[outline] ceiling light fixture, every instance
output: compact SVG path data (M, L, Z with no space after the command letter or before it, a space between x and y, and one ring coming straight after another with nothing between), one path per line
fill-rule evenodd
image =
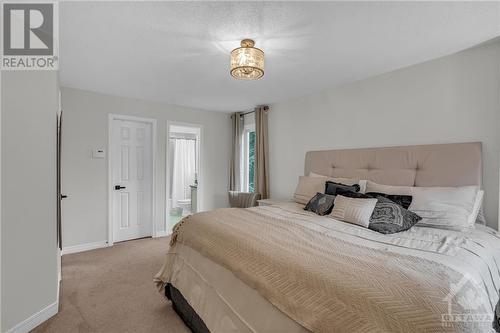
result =
M231 51L231 70L230 72L233 77L237 79L248 80L256 80L261 78L264 74L264 51L254 47L255 43L252 39L245 39L241 41L241 47L235 49Z

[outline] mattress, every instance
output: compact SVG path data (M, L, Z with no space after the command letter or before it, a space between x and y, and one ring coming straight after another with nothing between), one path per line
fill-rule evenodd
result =
M207 258L189 247L180 245L176 251L175 259L173 263L173 272L169 280L171 284L180 291L185 299L203 320L208 329L212 332L282 332L299 333L308 331L285 315L265 299L254 289L249 287L235 276L232 272Z
M475 325L468 327L471 318L456 317L453 312L445 313L435 327L442 327L442 331L490 331L493 309L498 299L498 290L500 286L500 272L499 268L500 246L498 233L486 227L480 226L466 234L460 232L430 228L415 227L406 232L390 235L383 235L363 228L316 215L302 210L302 206L291 203L274 206L251 208L259 214L274 218L300 222L305 228L328 234L360 247L402 255L418 257L444 267L467 278L449 282L449 290L452 298L454 291L460 289L464 283L473 283L479 292L473 295L467 295L472 299L452 300L452 302L474 304L474 300L484 305L488 308L483 318L473 318ZM156 277L161 286L169 282L178 289L212 332L305 332L309 331L292 316L286 314L255 288L244 282L237 272L233 271L192 247L179 243L170 250L167 271L164 267ZM342 328L336 327L335 331L356 331L356 326ZM446 302L440 299L435 302Z

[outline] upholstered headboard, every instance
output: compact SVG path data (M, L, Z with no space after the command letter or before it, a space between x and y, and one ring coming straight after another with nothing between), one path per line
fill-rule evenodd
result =
M350 149L338 150L312 151L307 152L305 160L305 176L312 172L333 177L339 177L371 180L378 183L390 185L421 186L456 186L475 185L482 186L482 151L480 142L467 143L445 144L406 146L381 148Z

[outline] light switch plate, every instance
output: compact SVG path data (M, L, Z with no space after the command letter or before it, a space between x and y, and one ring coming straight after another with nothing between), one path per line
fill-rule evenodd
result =
M101 148L94 148L92 151L92 158L95 159L100 159L105 158L105 150Z

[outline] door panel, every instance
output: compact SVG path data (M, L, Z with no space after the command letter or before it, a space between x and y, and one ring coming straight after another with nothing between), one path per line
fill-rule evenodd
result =
M112 148L113 170L113 188L120 187L114 191L113 210L114 241L120 241L148 236L152 235L152 162L152 124L125 120L113 120Z
M129 156L129 151L130 147L127 145L122 145L121 148L121 162L120 179L123 183L123 181L128 181L129 179L129 163L130 165Z
M129 222L129 208L130 210L129 203L129 193L120 193L120 228L123 229L130 227Z

